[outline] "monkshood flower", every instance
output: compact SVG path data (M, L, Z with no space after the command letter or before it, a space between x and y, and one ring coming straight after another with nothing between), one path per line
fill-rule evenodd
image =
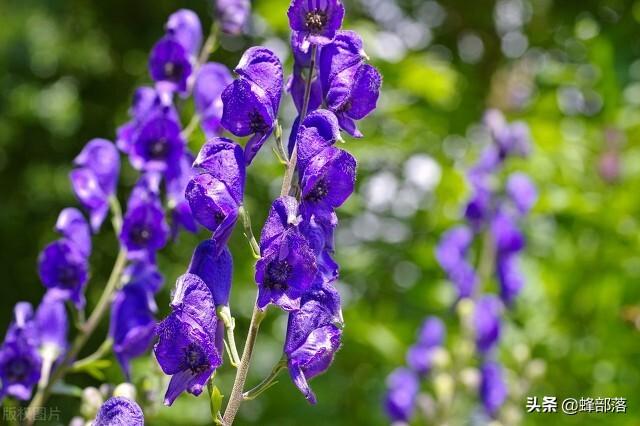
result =
M494 416L505 401L507 394L507 388L504 380L501 366L497 362L489 361L483 364L481 368L480 394L483 405L489 415Z
M151 119L159 115L164 116L173 121L179 123L179 116L172 102L172 97L171 93L153 88L144 86L138 88L134 93L131 107L129 113L131 120L118 128L116 145L124 153L129 154L132 150L134 141L142 125Z
M171 234L173 238L177 237L178 231L182 228L192 233L197 232L197 224L192 214L191 209L185 197L185 191L188 184L192 177L195 176L195 172L192 168L193 158L191 152L185 151L177 166L169 169L165 175L167 204L172 216L171 227Z
M304 202L322 207L339 208L353 192L355 187L356 167L356 159L346 151L330 146L323 150L311 159L300 176L300 183L302 192L301 196Z
M441 267L443 268L456 288L459 298L471 297L477 285L477 278L474 269L466 258L467 252L473 240L473 234L468 227L460 225L455 227L444 233L436 248L436 258Z
M196 111L200 117L201 126L205 134L209 138L222 134L223 129L221 122L223 111L223 105L221 95L224 89L234 81L229 70L224 64L210 62L203 65L199 70L194 83L193 92L194 103Z
M520 292L524 284L524 277L520 268L517 254L507 253L509 254L498 254L496 262L496 269L500 290L500 297L506 305L511 305Z
M419 390L419 381L417 376L414 372L407 368L398 368L391 373L387 378L387 392L384 403L386 413L392 422L408 422L412 416L415 408L416 400Z
M129 158L131 163L134 168L147 172L165 172L173 167L177 167L182 157L185 150L185 142L181 135L181 131L180 122L173 119L172 115L162 114L158 114L144 123L140 128L133 140L132 148L129 154Z
M356 33L351 31L341 31L333 42L323 48L320 57L320 78L327 108L336 114L341 128L354 137L359 138L363 136L357 127L355 121L362 119L376 108L382 77L375 67L365 63L366 55L362 48L362 41Z
M47 292L40 303L35 313L34 319L34 323L38 333L40 351L43 358L52 363L66 352L68 345L67 336L69 327L67 313L65 308L64 301L56 297L54 293Z
M161 205L158 192L158 177L153 175L143 175L130 195L120 235L120 241L127 250L128 258L132 260L152 259L154 254L165 246L169 233L169 227L166 222L164 212Z
M73 190L80 203L88 210L92 227L94 232L98 231L109 210L109 198L114 195L117 183L120 167L120 161L118 151L112 142L104 139L91 139L74 160L75 169L70 172L70 178Z
M492 295L486 295L476 300L473 318L474 317L475 339L478 350L483 353L489 352L497 343L500 337L501 331L501 326L500 319L502 311L502 305L499 299Z
M186 391L196 396L200 394L209 378L222 363L222 352L223 324L217 320L214 300L208 287L198 276L188 273L179 277L171 305L173 311L157 328L158 341L154 347L155 356L164 373L172 376L164 401L165 405L171 405L180 393Z
M69 208L64 210L60 213L55 229L64 237L47 245L40 254L38 261L38 272L43 285L56 297L71 301L80 309L85 305L84 289L88 279L88 257L91 251L91 244L89 226L80 212L76 209Z
M180 9L169 16L168 20L165 26L167 36L181 44L188 54L195 58L199 53L203 37L201 24L197 14L191 10L185 9Z
M431 369L433 357L437 348L441 346L444 339L445 329L444 325L440 319L436 317L428 317L424 322L418 336L418 342L409 348L407 355L407 363L409 367L420 375L427 375Z
M333 360L335 352L339 349L342 330L335 323L337 318L341 318L339 311L339 297L336 304L334 297L322 295L318 298L305 298L299 310L292 311L289 316L284 348L284 352L287 358L288 369L293 382L311 404L316 404L316 398L308 383L309 380L326 371L329 367ZM332 303L326 303L328 299Z
M508 177L505 189L508 196L516 207L519 213L523 215L529 212L537 200L537 191L535 186L527 175L523 173L515 172Z
M260 243L261 256L256 265L255 279L259 288L257 302L258 308L263 309L271 302L287 311L295 310L300 307L300 299L311 287L318 270L315 255L307 240L298 229L297 201L292 197L279 197L273 203L261 234Z
M9 395L21 400L29 400L32 390L40 378L42 363L42 359L38 351L39 337L33 320L33 309L29 303L23 302L17 304L14 311L14 321L10 326L4 341L0 349L0 400Z
M516 222L515 218L503 209L501 209L493 216L491 223L491 231L495 244L497 252L501 254L514 253L522 250L525 244L525 239Z
M293 0L287 12L290 26L293 31L299 32L302 40L301 47L302 51L307 51L312 44L320 46L324 46L332 41L336 34L337 30L341 27L344 16L344 6L340 0Z
M251 135L245 148L245 157L247 164L251 162L261 147L273 131L276 122L283 86L283 74L281 61L271 50L259 46L248 49L244 54L235 70L240 77L225 89L221 96L224 107L221 123L229 132L240 137Z
M126 285L116 293L112 302L109 334L113 341L113 349L117 359L127 379L130 380L130 360L145 353L150 346L155 333L156 323L154 316L156 308L152 293L141 283L131 283Z
M216 242L218 249L224 247L237 221L240 206L243 200L245 175L245 164L242 148L231 140L223 138L215 138L204 144L192 166L201 173L190 180L186 188L185 196L190 206L192 214L196 221L213 233L212 237Z
M313 208L309 209L304 205L300 208L303 220L300 223L300 230L307 240L316 257L316 262L318 267L319 277L322 282L332 282L336 280L338 276L339 266L331 256L334 250L333 247L334 231L337 226L337 216L334 211L328 213L324 212L320 215L316 214Z
M240 35L251 13L251 5L249 0L214 0L214 6L216 17L220 25L223 32L230 35Z
M529 154L531 147L531 139L528 127L524 122L517 122L507 123L502 113L494 108L485 113L484 120L485 125L488 129L498 149L498 158L502 161L506 156L511 155L525 156Z
M298 113L302 112L308 76L308 69L300 66L298 64L294 64L293 74L292 75L287 82L286 89L291 95ZM322 88L318 77L314 76L311 85L309 100L307 107L307 111L313 111L318 109L321 105L323 100L322 93Z
M150 292L155 294L160 290L164 282L164 277L160 272L156 264L151 262L143 261L137 261L135 262L131 262L124 270L122 276L122 280L124 283L131 284L142 285Z
M198 245L194 252L188 269L188 273L196 275L207 285L213 297L216 306L222 305L228 306L232 281L233 261L230 250L225 246L219 249L214 240L205 240Z
M119 396L110 398L102 404L92 424L94 426L144 426L144 420L143 411L135 401L124 397Z
M336 115L327 110L322 109L311 112L306 116L301 125L297 123L292 130L292 136L289 141L288 151L291 155L295 143L298 155L298 170L303 173L309 162L326 148L331 146L341 139L340 134L340 129Z
M168 35L159 40L152 48L149 59L149 71L153 81L167 83L170 89L183 94L187 94L188 80L192 73L193 69L189 51L177 40Z

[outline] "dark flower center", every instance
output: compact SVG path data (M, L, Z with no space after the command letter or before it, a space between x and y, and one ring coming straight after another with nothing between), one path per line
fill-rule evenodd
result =
M27 377L29 370L30 365L25 359L19 358L14 358L9 364L6 372L7 376L8 382L12 383L21 382Z
M305 199L309 201L316 202L323 200L325 198L329 191L328 185L325 179L320 179L309 193L305 198Z
M140 225L133 227L130 233L130 237L133 242L138 245L142 246L146 245L151 238L152 234L151 230L145 225Z
M216 224L219 225L223 222L226 217L225 214L219 211L217 211L214 215L214 219Z
M258 111L254 109L249 113L250 127L252 133L265 133L268 131L269 127L262 116Z
M337 108L336 113L342 113L346 112L350 110L352 105L352 101L353 100L349 99L344 102Z
M327 23L328 19L326 12L318 9L307 12L305 16L305 24L308 29L313 33L318 33L324 28Z
M64 287L68 288L72 288L76 286L78 282L76 271L71 265L63 264L58 265L57 274L57 278L60 284Z
M207 369L208 365L207 360L202 350L202 348L195 343L190 343L186 349L184 354L185 356L185 363L188 368L194 373L199 373Z
M183 65L179 63L167 62L164 66L164 73L165 79L176 83L180 81L181 77L184 72Z
M267 268L265 284L267 288L278 291L285 291L288 287L287 282L291 275L292 269L288 262L284 260L270 262Z
M156 160L165 158L168 152L169 145L167 139L163 138L159 138L159 139L152 141L148 144L148 148L147 150L149 158Z

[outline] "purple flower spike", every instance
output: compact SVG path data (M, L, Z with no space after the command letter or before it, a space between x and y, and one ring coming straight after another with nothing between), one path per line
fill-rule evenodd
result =
M456 288L459 298L471 297L477 283L477 278L475 272L470 264L466 259L466 254L473 239L473 235L470 229L464 226L458 226L446 232L442 237L436 249L436 258L441 267L443 268Z
M367 57L364 51L361 37L354 31L338 31L333 41L321 50L319 58L319 67L323 90L325 94L329 91L332 81L343 71L349 68L362 64Z
M20 400L26 400L30 399L33 388L39 381L41 372L42 360L36 347L21 339L21 340L5 342L0 349L0 399L7 395L12 396Z
M73 162L77 167L70 174L70 179L75 195L83 206L89 211L93 232L98 231L107 214L109 207L108 200L115 192L120 166L119 154L115 146L109 141L102 139L92 139L83 149Z
M169 36L165 36L156 43L152 49L149 60L149 71L153 80L157 82L166 82L170 88L181 93L186 93L187 89L187 81L193 71L188 52L183 45Z
M230 72L227 67L221 64L211 62L203 65L199 70L193 88L193 92L195 108L201 119L201 125L204 132L207 137L218 136L223 130L221 123L223 111L223 105L221 95L223 91L233 80Z
M193 157L191 153L185 152L179 162L177 167L168 169L170 173L166 173L166 185L167 203L172 215L171 232L172 238L176 237L181 227L194 234L198 229L197 224L193 216L189 205L185 197L185 191L189 181L195 175L195 171L192 169Z
M326 148L336 143L340 138L340 128L335 114L327 110L321 109L309 113L295 132L294 138L290 139L289 152L291 153L293 148L292 141L295 141L298 153L298 166L300 171L304 172L308 162Z
M434 347L442 345L445 335L445 328L444 324L440 318L434 316L430 316L425 319L422 325L418 338L418 343L430 347Z
M227 246L218 248L214 240L205 240L198 245L193 254L188 270L189 273L196 275L202 279L206 284L211 292L216 305L228 305L232 281L233 261L231 254Z
M198 276L191 274L185 274L178 279L177 287L171 304L173 311L166 319L159 324L157 331L159 339L154 348L155 355L164 373L172 376L170 383L165 396L165 405L171 405L181 392L186 391L196 396L201 393L207 381L216 368L222 364L222 331L219 326L223 324L217 320L213 298L206 284Z
M502 305L499 299L491 295L486 295L476 301L474 314L475 338L478 350L485 353L491 350L498 341L501 333L500 317L502 309Z
M488 361L481 368L480 394L482 402L488 414L494 417L506 399L507 395L507 388L504 380L501 366L497 362Z
M169 233L169 227L165 219L165 216L157 196L151 192L146 192L139 184L131 194L120 235L120 240L127 249L129 258L133 260L149 259L157 251L163 248L168 239Z
M284 353L287 357L288 367L292 380L308 401L312 404L316 404L316 398L308 383L310 379L326 371L329 367L333 360L335 352L339 349L342 330L334 324L335 313L321 302L312 299L304 302L300 309L290 313L288 323L284 349Z
M518 263L518 256L514 254L498 255L496 268L500 287L500 297L506 305L511 305L520 292L524 284L524 277Z
M300 223L300 218L298 212L298 204L296 198L289 196L284 196L278 198L273 202L261 233L260 240L260 244L261 248L269 247L272 242L283 235L289 229L296 226Z
M262 88L267 94L271 101L272 107L272 114L275 118L278 112L283 88L283 70L281 61L272 51L264 47L256 46L246 50L234 71L240 76Z
M232 35L238 35L242 34L245 25L251 13L251 5L249 0L215 0L214 5L216 16L221 25L222 31L227 34Z
M267 246L261 246L261 259L257 261L255 278L259 288L257 303L258 308L263 309L267 304L272 303L287 311L298 309L300 302L300 297L312 286L314 278L317 272L317 266L314 254L305 238L297 230L292 229L273 241Z
M416 372L421 375L427 375L431 369L433 357L435 353L435 349L441 345L444 339L445 330L444 325L440 319L436 317L428 317L423 324L418 337L418 342L410 348L407 354L407 364Z
M527 175L523 173L514 173L508 177L506 185L506 191L508 195L513 202L520 213L524 214L528 213L535 203L537 199L537 192L536 188Z
M245 168L244 154L242 149L237 143L225 138L213 138L206 143L201 149L196 159L193 164L193 167L199 169L217 179L225 183L231 195L239 205L243 200L245 178L246 173Z
M192 179L187 186L185 196L190 206L193 215L196 221L213 233L212 237L220 247L225 245L234 227L238 217L239 204L231 195L228 188L225 183L206 173L197 176Z
M74 208L66 208L61 211L55 226L56 231L62 235L66 239L74 243L79 250L87 257L91 254L91 232L86 220L80 211Z
M518 228L514 218L504 211L498 211L492 220L491 225L491 232L495 242L496 248L499 253L513 253L522 250L525 244L525 239L523 234Z
M68 344L67 340L68 328L68 319L64 301L56 297L54 293L47 292L38 307L34 317L35 325L37 329L41 347L44 353L51 352L54 360L66 351Z
M419 389L419 384L418 377L410 370L406 368L398 368L391 373L387 379L387 394L385 400L385 411L392 422L409 422L413 414Z
M347 152L334 147L328 147L309 161L301 177L302 198L305 202L322 205L325 204L335 209L344 203L349 196L353 193L355 187L356 169L356 159Z
M382 83L382 78L377 69L367 63L341 71L332 81L326 95L327 108L336 113L341 128L354 137L359 138L363 136L356 126L355 121L362 119L375 109L379 95L379 91Z
M236 80L224 90L221 96L224 105L221 122L224 127L233 134L240 137L252 135L245 148L245 157L247 165L251 162L261 147L272 132L275 121L272 103L266 91L257 85L241 78Z
M182 156L185 149L185 143L180 134L181 131L179 123L168 117L164 116L158 116L145 123L141 128L137 136L134 141L133 147L130 157L131 164L138 170L157 172L164 172L178 164Z
M293 0L287 12L291 29L297 32L300 32L303 39L302 50L307 51L310 44L324 46L332 41L341 25L344 15L344 6L340 0Z
M200 21L196 13L187 9L180 9L169 16L166 26L166 31L168 36L179 43L193 58L198 55L202 42L202 29Z
M112 397L102 404L92 425L97 426L144 426L144 418L142 410L136 402L124 397Z
M58 297L72 301L79 310L85 306L84 288L88 279L88 261L86 256L73 242L64 239L53 242L46 246L39 256L38 265L40 278L45 287L51 291Z
M154 335L156 324L153 314L156 309L152 295L143 284L127 284L115 294L112 304L109 334L114 343L114 352L127 379L130 380L130 360L145 353L150 346Z

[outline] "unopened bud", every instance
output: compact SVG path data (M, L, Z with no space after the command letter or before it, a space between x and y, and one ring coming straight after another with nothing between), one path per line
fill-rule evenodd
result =
M89 419L93 419L97 413L104 401L104 399L102 395L98 389L94 387L86 387L82 392L80 412L83 417Z
M115 397L119 396L127 398L135 402L137 394L136 389L131 383L124 382L116 386L113 392L113 396Z

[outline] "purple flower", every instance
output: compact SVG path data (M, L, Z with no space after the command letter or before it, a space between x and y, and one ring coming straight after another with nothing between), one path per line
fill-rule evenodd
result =
M207 137L217 136L222 133L223 129L221 124L221 120L223 112L223 105L221 95L223 91L228 85L232 83L233 79L227 67L221 64L211 62L203 65L199 70L194 84L193 91L194 102L197 113L200 117L202 129Z
M153 314L156 310L155 303L149 289L141 283L132 283L126 285L115 294L112 304L109 334L114 342L113 350L128 381L130 377L130 371L129 360L145 353L150 346L154 335L156 324Z
M120 161L117 149L110 141L103 139L92 139L74 160L75 169L70 174L71 183L75 194L79 201L90 212L92 228L95 232L99 229L106 216L109 209L109 198L115 193L120 167Z
M330 146L323 150L309 161L301 175L301 196L304 202L329 206L334 209L342 205L353 192L355 187L356 167L356 159L346 151Z
M193 164L193 167L216 178L226 185L230 194L238 204L242 203L244 191L245 177L246 173L245 168L243 149L237 143L225 138L213 138L206 143L201 149L196 159Z
M275 120L272 104L265 90L258 86L244 79L237 79L223 91L221 96L223 104L222 126L236 136L242 137L252 135L245 148L245 156L247 164L250 164L257 152L272 133Z
M310 44L323 46L331 42L335 36L337 31L341 26L344 15L344 7L340 0L293 0L287 12L291 29L301 33L301 37L304 41L302 44L302 50L307 51Z
M500 316L502 309L502 305L499 299L492 295L485 295L476 301L474 313L475 339L478 350L484 353L488 352L495 346L499 339L501 332Z
M150 54L149 63L149 71L151 76L154 81L167 83L171 89L183 93L187 93L187 81L192 72L192 65L189 57L189 53L181 43L169 36L165 36L154 45Z
M166 32L169 37L178 42L193 58L198 55L202 42L202 30L200 21L197 14L191 10L185 9L180 9L169 16L166 26Z
M172 215L171 234L175 239L181 227L190 232L194 233L198 230L196 221L193 217L190 207L185 197L185 191L189 181L195 175L195 171L192 169L193 157L191 153L186 151L181 158L177 167L168 169L170 173L166 173L166 185L167 203Z
M97 426L144 426L144 418L142 410L136 402L124 397L112 397L102 404L92 425Z
M231 35L240 35L251 13L251 5L249 0L214 0L214 7L217 20L220 22L221 28L224 33Z
M517 255L510 253L505 255L498 255L496 265L498 279L500 287L500 297L506 305L510 305L518 295L524 285L524 278L520 269Z
M91 241L91 232L86 220L80 211L74 208L65 208L60 212L54 229L65 238L75 244L78 249L87 257L90 255L92 246Z
M477 283L477 278L473 268L466 258L467 251L473 240L473 235L470 229L464 226L457 226L446 232L442 237L436 249L436 259L456 288L459 298L469 297L472 295Z
M433 316L429 316L424 320L418 338L418 343L430 347L434 347L442 345L445 335L445 326L440 318Z
M185 196L190 206L194 218L199 223L213 233L212 237L220 247L225 245L234 227L238 217L239 204L233 197L225 183L209 174L205 173L191 179L186 189Z
M229 296L232 282L233 260L230 251L226 245L220 248L217 247L214 240L205 240L198 245L194 251L188 271L191 274L197 275L207 286L211 292L216 305L228 305L229 301Z
M507 194L521 214L525 214L528 213L535 203L537 199L537 193L536 188L527 175L523 173L516 172L510 175L506 184L506 190Z
M418 377L410 370L406 368L398 368L391 373L387 379L387 394L385 398L385 411L392 422L408 422L412 417L415 407L416 400L419 390L419 384Z
M502 406L507 396L507 389L504 380L501 366L497 362L489 361L482 365L481 370L480 393L481 399L487 413L492 416L495 416L500 407Z
M363 136L357 127L355 121L362 119L375 109L379 95L382 78L377 69L368 64L362 64L344 70L331 80L325 99L327 107L337 115L341 128L354 137L359 138Z
M338 31L333 41L329 44L323 47L319 55L319 67L323 90L325 94L329 91L332 82L341 72L353 67L362 64L367 57L366 53L364 52L362 38L354 31Z
M4 343L15 342L19 342L22 344L28 344L34 346L38 346L40 343L40 338L37 326L33 320L34 314L32 305L28 302L19 302L14 306L13 315L13 320L9 326L6 334Z
M411 369L421 375L425 375L429 373L432 364L432 360L435 353L435 349L441 345L443 341L445 332L444 325L440 319L436 317L428 317L423 324L419 334L417 343L409 348L407 355L407 363Z
M146 175L142 177L132 192L130 196L120 235L120 241L127 248L129 260L150 259L155 252L163 248L167 241L169 233L169 228L158 196L155 178Z
M178 165L185 150L185 143L181 135L180 124L169 116L165 115L158 115L144 123L134 139L132 149L130 153L130 160L133 167L139 170L155 172L165 172L170 168Z
M173 312L159 324L157 331L159 339L154 348L155 355L164 373L172 376L170 383L165 396L165 405L171 405L181 392L186 391L197 396L201 393L207 381L216 368L222 364L222 322L217 321L214 301L210 291L207 286L198 276L191 274L185 274L178 279L177 285L171 305Z
M46 246L40 254L38 261L38 270L40 278L45 287L51 291L57 296L67 300L71 300L79 310L85 305L84 289L88 279L88 262L87 257L84 252L79 249L77 245L71 241L64 238L53 242Z
M319 275L316 279L326 283L334 282L338 278L339 270L339 266L332 257L334 250L334 232L338 223L336 213L331 209L325 210L316 208L303 203L300 207L300 210L303 218L299 225L300 230L307 240L316 257Z
M261 245L261 258L257 261L255 278L259 289L257 303L258 308L263 309L268 303L273 303L285 310L296 310L300 304L300 297L312 286L317 270L315 256L307 241L296 228L292 228L277 237L268 245Z
M506 212L502 210L496 213L491 222L491 232L495 242L496 248L499 253L513 253L522 250L525 244L524 236L518 228L514 218Z
M278 198L273 202L262 230L260 238L260 244L261 248L270 246L272 242L281 237L287 231L293 228L299 224L301 219L298 210L298 202L294 197L288 196L284 196Z
M155 294L160 290L164 282L164 276L160 273L156 264L154 263L142 260L130 263L123 272L123 283L130 285L139 285L145 287L150 292Z
M265 91L271 101L273 116L276 117L278 112L283 88L283 70L281 61L274 52L264 47L258 46L247 49L234 70L239 76L260 87Z
M330 111L321 109L311 112L306 116L301 125L295 126L295 132L292 128L292 137L289 142L289 154L293 149L293 143L295 143L298 156L298 168L300 172L304 172L309 162L326 148L331 146L341 139L339 125L336 116Z
M298 113L301 113L303 108L308 76L308 70L296 64L294 67L293 74L287 82L286 90L290 92ZM310 95L307 107L307 111L315 111L321 106L323 98L322 97L322 89L319 78L316 76L312 79Z
M469 223L476 232L480 231L489 219L492 213L493 194L484 184L478 180L473 185L474 189L474 193L465 208L464 215Z
M531 149L531 139L528 127L524 122L515 122L508 124L503 115L499 110L492 109L486 112L484 118L484 122L490 133L495 143L499 150L499 157L502 162L507 155L515 155L524 156L528 155Z
M315 404L316 398L308 383L310 379L326 371L329 367L333 360L335 352L339 349L342 329L335 325L337 315L335 303L325 304L326 296L316 299L308 299L304 301L299 309L290 313L287 328L284 349L291 378L294 383L310 403Z
M34 323L38 333L39 343L43 353L51 357L53 361L66 351L68 344L67 340L68 328L68 319L64 301L56 297L54 293L47 292L43 298L35 313L34 319Z
M27 400L31 397L32 389L40 379L42 360L36 347L20 339L6 342L0 348L0 398L9 395L21 400Z

